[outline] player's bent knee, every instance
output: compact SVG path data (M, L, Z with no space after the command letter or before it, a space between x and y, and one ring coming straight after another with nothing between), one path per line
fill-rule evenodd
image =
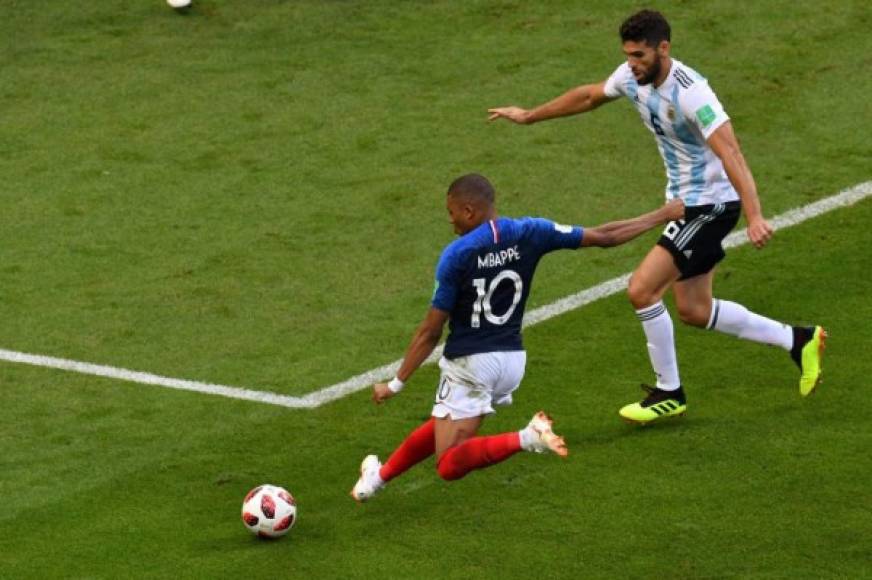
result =
M704 327L708 324L709 313L707 309L695 306L688 307L679 305L678 310L678 316L682 323L697 327Z
M436 470L440 478L446 481L452 481L463 478L467 471L463 469L451 458L452 450L449 450L437 460Z
M455 469L451 468L446 468L441 465L437 467L437 472L441 479L448 481L454 481L462 478L466 473L458 473Z
M634 308L639 309L650 306L657 302L657 298L651 290L645 287L640 283L636 282L635 277L630 280L627 290L627 295Z

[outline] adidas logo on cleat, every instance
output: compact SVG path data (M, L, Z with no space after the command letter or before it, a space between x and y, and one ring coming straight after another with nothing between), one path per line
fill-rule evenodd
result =
M669 400L664 402L647 407L659 415L663 415L664 413L668 413L677 409L680 405L677 401L673 400Z

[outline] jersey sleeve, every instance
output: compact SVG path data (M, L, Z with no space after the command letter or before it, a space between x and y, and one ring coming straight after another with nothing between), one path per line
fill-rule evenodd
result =
M627 95L626 88L627 75L631 74L628 63L624 62L618 67L607 80L605 84L604 91L605 95L610 98L615 98Z
M679 100L682 114L696 127L706 140L722 125L730 119L715 94L705 81L696 81L688 91L683 92Z
M583 228L580 226L571 226L559 224L553 221L543 218L528 218L528 226L531 230L531 234L536 243L541 249L543 254L556 250L563 249L579 249L583 235Z
M459 292L459 276L457 273L455 253L451 245L443 251L436 268L434 293L431 302L432 306L441 310L448 312L452 311L456 303Z

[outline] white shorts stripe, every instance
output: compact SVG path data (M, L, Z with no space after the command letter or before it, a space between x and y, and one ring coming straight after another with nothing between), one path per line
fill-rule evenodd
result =
M703 225L712 221L714 218L709 215L702 215L691 221L680 233L675 240L675 244L678 249L682 249L691 241L693 237Z
M710 213L700 215L693 219L676 238L675 244L678 249L683 249L703 226L713 221L719 216L724 213L726 206L723 204L717 204Z

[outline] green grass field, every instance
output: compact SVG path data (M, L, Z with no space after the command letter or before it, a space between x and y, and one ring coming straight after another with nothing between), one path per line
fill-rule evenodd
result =
M442 205L451 179L474 170L492 178L505 215L541 215L589 225L646 211L661 201L665 175L653 140L627 102L588 115L524 128L485 121L488 106L538 104L577 84L602 80L622 61L616 28L639 4L628 2L320 2L199 0L188 14L176 14L161 0L80 2L0 0L0 348L299 396L398 359L428 305L435 261L452 234ZM0 362L0 578L156 578L872 578L872 504L869 418L872 202L867 200L777 233L768 249L737 248L720 268L716 294L788 323L824 323L830 332L824 385L809 401L798 397L796 371L784 352L694 329L677 327L678 351L690 403L686 419L639 430L620 423L616 410L639 396L636 384L651 379L642 331L625 297L616 295L527 330L528 373L514 405L484 423L487 434L518 429L541 407L550 411L573 451L568 459L523 455L449 485L438 478L430 460L401 477L371 503L359 507L347 495L365 453L385 455L428 414L438 370L424 366L400 397L377 409L363 392L310 411L291 409ZM756 178L766 214L775 215L870 179L872 144L868 137L872 58L864 51L872 16L864 2L676 2L658 4L673 26L673 55L705 74L728 110ZM655 236L619 248L552 255L540 267L530 309L631 270ZM246 490L267 481L286 486L299 499L300 520L288 538L259 542L243 528L238 511Z

